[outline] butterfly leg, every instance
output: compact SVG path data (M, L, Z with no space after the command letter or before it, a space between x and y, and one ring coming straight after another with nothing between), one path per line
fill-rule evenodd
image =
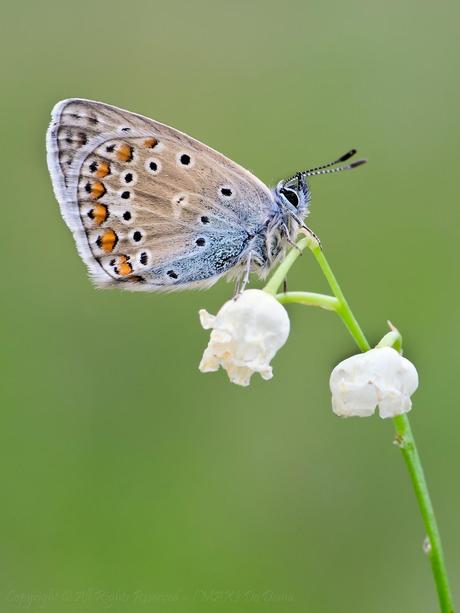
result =
M233 299L233 300L237 300L238 298L241 294L241 278L238 278L235 287L235 293Z
M252 251L251 250L248 254L246 263L246 267L245 274L243 278L242 287L243 292L245 288L249 281L249 279L251 267Z
M322 251L322 246L321 242L319 238L312 229L307 226L303 223L302 222L301 230L303 230L303 233L308 236L316 242Z
M302 220L295 215L291 213L291 214L295 221L299 224L300 228L300 230L303 230L304 234L305 234L316 241L321 249L322 249L322 247L321 242L319 238L312 229L307 226ZM294 244L290 240L288 235L287 243Z
M294 241L290 238L289 233L289 231L286 225L284 223L283 226L282 226L284 230L286 238L285 239L287 243L298 251L300 255L302 255L302 251L301 250Z
M307 226L299 217L290 211L289 213L299 226L302 231L308 236L315 240L322 249L321 242L319 238L312 229ZM292 245L294 245L293 241L289 237L289 235L286 231L287 238L287 242Z
M246 287L249 281L249 279L251 268L252 251L249 251L247 257L245 271L243 276L238 281L236 287L236 292L234 297L234 301L242 294Z

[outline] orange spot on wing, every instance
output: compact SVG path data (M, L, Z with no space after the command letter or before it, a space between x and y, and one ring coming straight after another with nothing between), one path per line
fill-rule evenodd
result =
M119 160L123 162L131 161L133 156L133 150L131 146L126 143L122 143L118 148L116 153L117 155L118 160Z
M156 138L152 137L145 140L144 141L144 146L147 148L153 148L158 144L158 140Z
M97 225L100 225L107 220L108 216L108 207L105 205L99 203L92 209L92 213L91 217Z
M98 181L95 181L91 186L90 194L93 199L96 200L103 196L106 192L106 190L102 182Z
M132 271L132 267L131 265L128 261L125 255L121 255L118 260L118 269L119 273L121 276L125 276L129 275Z
M99 236L96 242L99 247L106 253L110 253L114 248L118 241L118 237L115 232L111 229L106 229L103 234Z
M103 178L109 174L110 174L110 164L106 161L101 161L98 165L96 172L94 173L97 178Z

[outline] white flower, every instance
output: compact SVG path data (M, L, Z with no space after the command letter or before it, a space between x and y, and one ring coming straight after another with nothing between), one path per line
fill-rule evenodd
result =
M204 310L199 311L201 323L204 329L212 329L209 343L204 352L199 368L201 372L214 372L221 366L226 370L231 382L244 386L249 385L252 374L258 371L263 379L269 379L273 376L270 361L287 340L289 334L290 324L286 309L270 294L261 290L252 289L244 291L237 299L232 299L223 305L215 317Z
M377 404L381 418L393 417L409 411L412 407L411 396L418 387L418 374L414 365L408 360L400 355L395 349L388 347L381 347L351 357L338 364L332 372L330 379L330 387L332 394L332 406L334 413L340 416L369 416L374 414Z

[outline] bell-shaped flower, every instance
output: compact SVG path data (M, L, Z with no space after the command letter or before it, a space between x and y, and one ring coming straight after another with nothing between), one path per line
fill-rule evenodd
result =
M330 387L332 394L332 407L335 414L346 417L353 416L363 417L373 415L378 405L380 417L384 418L393 417L407 412L412 408L411 397L418 387L418 374L414 365L391 347L378 347L364 353L353 356L341 362L333 369L330 379Z
M245 291L235 299L230 300L223 305L215 317L204 310L199 311L201 324L204 329L212 329L210 339L199 366L201 372L216 372L220 366L226 370L231 382L244 386L249 385L252 374L259 373L263 379L270 379L273 375L270 362L277 352L285 343L289 335L290 323L286 310L272 295L262 290L252 289Z

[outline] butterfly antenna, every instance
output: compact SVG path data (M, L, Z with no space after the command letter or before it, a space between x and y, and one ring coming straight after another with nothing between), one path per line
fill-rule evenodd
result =
M331 162L312 168L305 170L300 173L305 176L312 176L322 174L326 174L339 171L352 169L366 162L368 160L358 160L348 165L332 169L330 168L335 165L346 161L352 157L357 153L357 149L351 149L337 159ZM287 183L299 176L299 172L298 172L284 182Z
M355 168L366 163L368 161L365 159L361 159L353 162L347 165L333 168L321 169L314 169L302 172L303 176L313 176L338 172L346 170L350 170Z
M312 168L302 172L302 174L316 171L327 168L346 161L352 157L357 153L357 149L352 149L347 152L334 161Z

